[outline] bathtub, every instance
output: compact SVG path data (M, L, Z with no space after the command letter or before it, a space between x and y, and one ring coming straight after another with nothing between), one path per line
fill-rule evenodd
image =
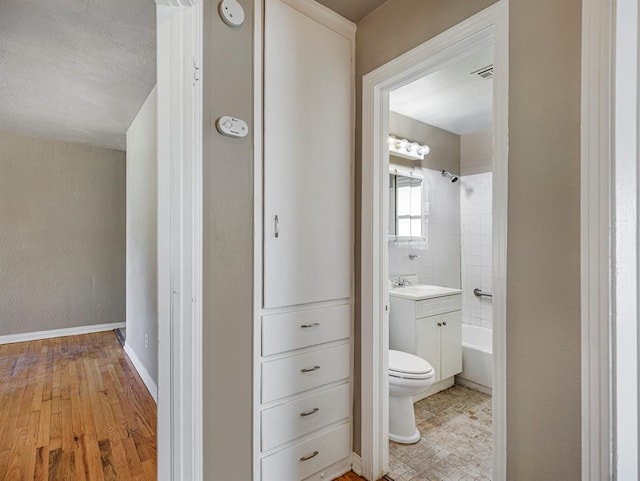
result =
M466 324L462 324L462 333L463 370L456 378L457 382L490 394L492 390L493 382L492 377L493 373L492 350L492 330L490 329Z

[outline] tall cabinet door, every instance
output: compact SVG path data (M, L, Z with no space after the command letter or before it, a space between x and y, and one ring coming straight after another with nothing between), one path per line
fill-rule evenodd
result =
M352 88L351 43L347 38L303 14L280 0L267 0L265 12L264 111L264 308L274 308L350 297L351 246L352 242L351 226Z
M416 354L427 361L435 370L435 375L433 381L437 382L444 378L442 375L441 350L441 316L432 316L423 318L416 319L417 327L417 338L416 340L417 350Z
M442 331L442 380L462 372L462 355L461 310L441 315Z

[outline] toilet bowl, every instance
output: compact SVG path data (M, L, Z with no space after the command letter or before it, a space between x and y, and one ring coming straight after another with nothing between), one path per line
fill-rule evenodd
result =
M420 441L420 433L416 426L413 401L413 397L423 391L433 383L435 372L434 368L425 360L415 355L400 351L389 350L388 372L389 376L389 438L393 441L404 444L412 444Z

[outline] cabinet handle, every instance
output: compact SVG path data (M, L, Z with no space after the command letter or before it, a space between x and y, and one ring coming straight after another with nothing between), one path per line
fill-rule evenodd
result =
M308 324L304 324L300 326L300 327L304 329L311 328L319 327L320 325L319 323L315 322L316 323Z
M438 322L437 325L439 327L443 326L442 325L442 323Z
M279 220L278 215L275 215L274 218L274 234L275 238L279 238Z
M307 455L300 458L300 461L306 461L315 457L319 454L319 451L315 451L311 454Z
M312 372L320 369L320 367L321 366L317 365L311 368L305 368L301 369L301 372L304 373Z
M443 322L443 325L445 326L448 324L445 322Z
M320 409L317 407L311 410L300 413L301 418L302 417L306 417L316 413L319 412Z

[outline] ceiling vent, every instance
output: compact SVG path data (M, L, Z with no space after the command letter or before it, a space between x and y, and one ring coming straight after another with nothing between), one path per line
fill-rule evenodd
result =
M494 66L495 65L491 64L489 65L477 70L470 73L470 76L475 77L479 77L486 80L489 79L493 79L494 75Z

